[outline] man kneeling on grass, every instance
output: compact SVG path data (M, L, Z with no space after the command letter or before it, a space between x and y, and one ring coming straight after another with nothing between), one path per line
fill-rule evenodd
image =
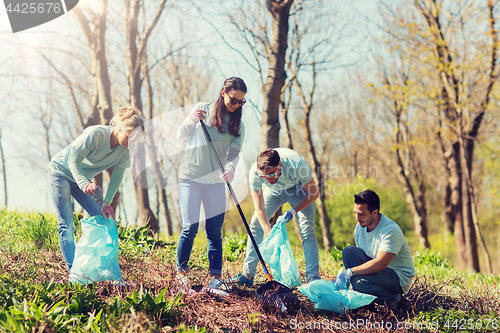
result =
M354 234L356 246L348 246L342 251L343 262L346 269L334 281L337 286L344 285L350 281L354 290L359 292L373 295L378 297L375 302L386 305L389 310L395 309L402 300L402 294L407 293L415 273L412 257L406 240L400 227L386 216L380 213L380 198L373 190L367 190L355 195L354 212L358 224L355 229Z

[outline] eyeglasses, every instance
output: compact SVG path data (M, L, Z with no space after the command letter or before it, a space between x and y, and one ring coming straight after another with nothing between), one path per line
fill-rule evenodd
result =
M266 179L274 178L278 176L280 170L279 166L278 166L275 172L270 174L266 174L268 175L261 173L263 172L259 172L259 176Z
M237 98L229 96L230 95L226 95L230 98L230 104L233 105L238 104L239 106L243 106L246 102L247 101L243 98L242 100L238 100Z

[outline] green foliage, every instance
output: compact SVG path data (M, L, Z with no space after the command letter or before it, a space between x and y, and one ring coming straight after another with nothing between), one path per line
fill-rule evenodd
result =
M238 234L234 234L231 236L226 236L224 239L223 250L224 260L226 261L233 262L240 258L244 254L246 250L247 240L248 235Z
M447 310L441 309L437 309L430 312L422 312L410 323L414 324L410 327L416 328L418 331L429 332L433 331L446 332L498 332L500 325L500 317L492 313L488 315L479 315L475 309L467 313L453 309Z
M147 255L152 249L159 248L163 248L167 246L172 244L167 243L160 239L159 235L152 236L149 231L149 228L146 226L142 227L131 226L124 228L119 227L119 237L120 241L119 243L120 255L125 255L132 259L141 253Z
M414 263L417 274L426 276L427 278L442 279L449 278L457 274L457 272L448 261L446 258L442 258L440 253L435 254L431 250L427 249L419 253L418 250L414 256Z
M130 312L132 307L136 312L142 311L146 312L159 321L163 322L169 319L171 316L179 314L179 308L188 305L181 303L182 297L182 292L178 292L169 299L165 296L167 288L164 289L156 296L144 291L142 285L139 291L136 290L127 296L124 301L116 298L112 306L113 312L116 317L120 316L122 312Z
M57 236L57 222L51 219L47 219L43 214L37 213L39 214L31 214L27 216L24 223L24 227L22 228L22 232L23 238L29 241L34 245L36 249L52 249L58 247Z
M97 285L83 285L67 283L55 283L51 282L44 284L26 284L19 280L13 279L4 273L0 278L0 331L19 332L28 332L37 331L43 326L59 332L108 332L110 323L115 321L106 321L105 318L121 318L126 314L142 312L147 313L159 323L167 321L173 316L179 314L179 308L187 305L182 303L182 293L175 294L169 298L165 296L168 289L164 289L156 296L141 289L128 295L123 299L117 298L107 303L97 297Z
M20 229L24 222L23 216L15 211L10 212L6 209L0 210L0 248L7 251L11 253L16 253L26 248L27 244L24 242L19 242Z
M438 268L450 268L451 266L446 259L443 259L440 254L440 253L435 254L429 249L425 249L424 251L420 252L416 251L414 258L414 262L415 266L440 267Z
M252 326L256 325L259 321L259 319L261 314L259 313L255 313L253 314L249 314L248 317L248 321Z
M233 205L233 207L226 211L224 222L224 227L225 233L247 233L238 210L236 206ZM244 200L240 200L240 207L249 224L254 212L254 208L253 201L250 195L247 195Z
M179 333L203 333L207 332L206 328L204 327L200 327L200 329L197 325L187 326L184 324L180 324L177 331Z
M339 267L343 267L343 263L342 252L347 246L351 246L349 242L345 242L343 247L342 250L339 249L335 246L332 247L330 253L331 258L332 256L333 261L339 264Z
M51 281L45 284L25 284L4 274L0 278L1 283L0 314L0 328L13 332L31 332L44 325L48 327L52 327L58 332L74 331L77 327L82 331L105 332L99 328L104 324L101 315L106 304L96 296L96 286L83 286L75 284L56 284Z
M342 246L347 241L354 244L354 229L356 225L355 217L353 213L354 195L355 194L367 189L371 189L377 192L381 201L381 212L399 225L405 234L412 232L411 215L406 202L404 198L404 194L400 188L396 186L380 186L375 179L367 178L369 179L358 178L355 182L344 184L337 183L330 181L327 187L329 191L329 195L326 202L327 213L331 220L331 230L334 244L338 247ZM316 214L317 236L321 240L321 230L319 227L319 214Z
M57 235L57 222L55 217L49 214L31 213L19 213L16 211L10 212L4 209L0 213L0 247L12 253L17 253L30 248L51 250L58 248ZM19 241L20 236L23 241Z

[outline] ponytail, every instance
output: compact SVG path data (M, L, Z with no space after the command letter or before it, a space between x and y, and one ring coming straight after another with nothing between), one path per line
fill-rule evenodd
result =
M120 126L125 129L134 129L140 126L144 132L144 126L145 120L142 115L140 111L135 107L130 106L128 107L124 107L118 110L118 111L113 117L110 122L110 125L116 127Z

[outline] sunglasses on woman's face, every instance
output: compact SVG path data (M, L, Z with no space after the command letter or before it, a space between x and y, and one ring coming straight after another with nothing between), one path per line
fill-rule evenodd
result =
M229 96L230 95L226 95L230 98L230 104L233 105L238 104L239 106L243 106L246 102L247 101L243 98L242 100L238 100L237 98Z

